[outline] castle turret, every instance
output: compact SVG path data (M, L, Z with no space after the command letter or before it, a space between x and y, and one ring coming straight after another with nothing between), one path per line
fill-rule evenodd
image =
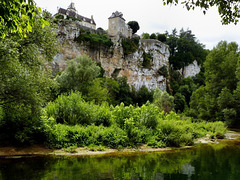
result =
M110 36L114 36L121 35L128 38L129 36L129 28L125 23L125 19L123 18L123 14L120 12L117 11L113 13L112 14L108 19L109 19L108 28L108 32Z
M75 5L72 1L67 10L76 12L76 10Z

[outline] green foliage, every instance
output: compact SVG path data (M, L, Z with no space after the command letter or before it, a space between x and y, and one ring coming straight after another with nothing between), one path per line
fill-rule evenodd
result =
M89 144L91 145L88 146L89 150L94 151L104 151L106 148L104 146L100 145Z
M39 117L41 112L41 108L49 98L50 92L50 88L55 84L51 77L50 71L45 64L53 59L57 51L57 47L58 47L55 35L53 29L47 26L43 28L41 23L36 18L33 25L32 23L32 30L25 39L13 34L11 37L6 37L0 40L0 64L1 62L0 71L0 104L4 113L2 121L5 123L1 132L7 134L6 140L15 140L19 142L29 142L34 139L36 140L38 135Z
M108 100L108 90L103 84L103 83L102 79L97 78L92 82L91 86L89 86L87 90L88 92L87 96L84 98L88 101L93 101L97 104L101 104L103 102Z
M159 111L165 111L163 112L168 113L173 110L174 110L174 97L170 95L165 91L164 92L162 91L158 88L157 87L154 91L153 98L153 103L158 107Z
M96 105L92 102L85 102L80 93L76 92L72 92L68 95L60 95L54 102L50 102L45 108L46 116L48 117L52 117L57 120L55 121L58 123L65 123L71 125L79 124L86 125L94 124L98 125L102 124L105 126L110 126L112 122L112 116L109 107L105 102L101 105Z
M76 90L81 91L85 96L87 93L87 86L91 84L95 78L99 76L100 72L100 67L98 67L94 61L89 57L85 55L76 58L69 61L68 62L67 67L60 75L56 77L56 81L60 84L60 88L61 92L68 92L72 90Z
M177 31L178 30L174 29L171 34L168 35L166 42L169 46L170 50L170 56L169 61L174 70L179 69L180 69L190 64L195 60L199 63L197 64L202 64L207 54L205 50L204 51L204 46L196 40L196 38L194 34L193 35L191 30L184 31L182 28L178 36Z
M74 150L75 147L91 146L89 148L93 150L100 149L104 146L114 148L118 148L130 146L134 147L143 144L147 144L153 147L177 146L186 145L192 145L195 139L204 136L208 133L214 138L222 138L226 131L223 123L219 122L213 123L201 122L199 121L195 123L189 118L182 118L177 114L172 112L165 116L163 112L159 112L158 107L148 102L140 107L126 106L122 103L118 106L114 107L110 107L106 104L98 105L84 102L79 93L72 93L68 96L61 95L57 100L52 103L49 103L45 110L45 116L42 116L43 126L43 130L47 139L48 145L52 147L63 148L69 147L69 151ZM64 120L65 124L58 124L60 115L64 116ZM83 118L89 122L83 123ZM88 126L82 126L81 124L84 124Z
M178 112L183 112L184 110L187 106L187 104L185 100L185 96L180 93L176 93L174 96L174 101L175 107L174 107L177 113Z
M154 33L153 32L150 36L150 39L157 39L157 35Z
M145 126L148 128L154 129L155 128L157 124L157 120L159 112L157 108L153 105L148 102L144 105L143 106L134 108L132 105L128 106L124 106L123 102L122 104L121 102L120 106L116 106L113 110L114 121L115 121L120 128L124 129L125 123L125 121L129 119L133 120L135 126L139 127L140 128L141 126Z
M54 17L57 19L64 19L64 15L60 14L59 14Z
M7 35L12 34L19 35L22 39L23 35L25 38L27 33L31 32L36 20L43 26L48 25L49 25L48 21L45 21L41 16L41 8L37 7L36 6L35 2L32 0L2 0L0 3L0 38L5 38Z
M168 67L165 65L163 65L158 71L158 73L166 78L167 78L169 74L168 73Z
M127 82L127 77L121 77L116 79L119 85L119 92L115 91L118 103L119 105L122 102L126 105L134 104L133 103L132 95L130 87Z
M75 145L71 145L73 146L69 146L65 148L64 147L64 151L70 153L76 153L77 151L76 150L77 146Z
M157 40L158 40L164 43L166 42L167 38L166 34L157 34Z
M142 86L139 90L135 92L135 97L133 99L134 104L138 104L136 105L141 106L146 103L148 102L146 101L148 101L152 102L153 100L153 90L147 90L149 89L145 86ZM133 90L132 93L134 93Z
M150 39L150 37L149 33L144 33L140 36L142 36L142 39Z
M193 11L196 7L200 7L205 15L206 13L206 11L211 7L217 6L219 14L222 20L222 24L228 24L232 23L237 24L239 20L240 16L238 12L239 10L239 5L238 1L234 0L227 3L226 2L225 0L218 0L212 1L214 0L203 0L199 1L187 0L183 2L180 3L188 9L186 10L188 10L192 9ZM164 5L169 4L174 4L176 5L181 2L174 0L176 1L170 0L165 0L163 1Z
M190 114L196 117L205 119L210 120L222 120L226 122L231 127L235 126L239 126L239 120L238 116L239 112L238 89L238 81L239 81L237 76L238 72L238 66L239 56L238 45L235 43L229 43L222 41L210 52L204 64L205 73L206 81L205 80L206 85L200 88L192 94L190 105L191 107Z
M49 131L48 142L49 147L66 148L70 146L84 147L85 146L95 147L100 145L109 147L114 148L118 148L119 146L126 147L127 137L126 133L121 129L115 126L112 126L107 128L103 126L96 126L92 125L86 126L87 127L77 125L73 126L70 126L61 124L57 124L53 129Z
M135 34L140 28L140 27L137 21L130 21L126 24L128 24L132 30L132 34Z
M103 78L105 73L105 71L101 65L101 62L99 62L98 61L97 66L100 67L100 73L98 77L101 78Z
M150 53L143 52L143 56L142 54L143 59L142 66L145 68L151 68L151 65L153 58Z
M106 48L108 49L113 46L113 43L110 38L107 37L107 35L101 33L97 34L91 33L88 31L80 30L79 35L79 36L75 38L75 42L76 41L79 43L84 43L90 47L91 48L100 50L100 48Z
M125 39L123 39L121 43L123 48L124 54L124 56L126 56L133 53L138 49L139 45L139 38L137 37L130 39L129 38Z
M77 21L81 21L81 20L72 16L69 16L69 15L65 18L68 20Z

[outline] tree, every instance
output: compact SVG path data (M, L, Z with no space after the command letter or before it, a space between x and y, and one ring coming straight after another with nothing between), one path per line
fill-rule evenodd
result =
M177 31L175 28L172 32L172 34L168 35L167 39L166 44L168 44L170 49L170 56L169 60L171 65L173 69L178 70L190 64L195 60L200 64L202 64L207 54L205 50L204 51L204 46L200 43L198 41L195 36L190 29L185 31L182 28L178 36Z
M60 75L56 77L56 80L60 85L61 92L68 92L72 90L77 90L83 93L83 95L87 95L88 87L92 83L94 79L98 77L100 73L100 67L96 65L96 64L91 58L86 55L81 56L71 60L67 62L67 67Z
M51 79L51 75L46 65L46 63L51 61L57 52L58 43L56 37L55 30L48 26L43 27L38 18L34 18L32 26L32 31L28 33L26 37L22 38L15 34L8 36L0 40L0 96L0 105L3 113L0 131L1 133L5 133L11 140L17 140L22 142L29 141L31 136L32 138L39 128L41 109L46 102L50 94L50 88L54 85L54 81Z
M135 34L140 28L140 27L137 21L130 21L127 23L132 30L132 34Z
M169 113L170 111L174 110L174 97L170 95L165 91L163 91L158 88L157 87L154 91L153 98L153 102L159 109L159 111L164 111L165 113Z
M164 42L162 43L166 42L166 37L167 39L166 34L157 34L157 39L162 42Z
M135 102L133 103L139 104L137 105L141 106L147 102L148 101L152 102L153 100L153 91L149 90L148 89L146 86L143 86L136 92L136 96L134 100Z
M100 78L96 78L93 82L88 88L88 93L86 99L89 101L93 101L97 104L101 104L103 102L108 100L108 91L107 87L103 86Z
M143 33L142 35L142 39L150 39L150 37L149 33Z
M206 78L205 83L207 85L201 87L192 94L190 105L191 109L190 110L191 115L195 115L196 117L208 120L222 120L226 122L230 127L235 127L240 125L239 114L240 116L239 106L240 108L239 89L239 75L238 77L239 69L239 55L238 45L235 43L227 43L226 41L222 41L209 53L206 60L204 64L205 73L204 74Z
M128 105L133 104L132 95L130 87L128 83L127 82L127 77L124 76L124 77L117 78L117 81L119 85L119 91L116 97L117 97L117 99L120 105L121 101L122 102L126 105Z
M155 33L153 33L150 35L150 39L157 39L157 37Z
M32 0L2 0L0 3L0 38L4 38L7 34L12 33L10 34L15 33L21 36L22 37L27 35L25 34L32 31L32 27L36 21L36 17L41 25L49 25L48 21L44 20L39 14L41 13L41 8L37 8L34 1Z
M240 18L239 7L239 1L237 0L225 1L227 0L187 0L183 1L173 0L163 0L164 5L168 4L172 4L176 5L181 2L187 9L188 10L192 9L193 10L197 7L199 7L204 10L202 10L204 14L205 14L207 10L211 7L215 6L218 7L218 11L220 16L221 16L222 20L221 20L223 24L228 24L233 23L237 24L239 20L238 19Z

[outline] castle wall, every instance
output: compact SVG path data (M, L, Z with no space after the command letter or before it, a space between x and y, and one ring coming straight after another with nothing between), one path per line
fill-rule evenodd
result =
M117 36L121 34L123 36L129 38L131 38L132 32L128 26L129 25L126 25L124 20L123 19L119 17L114 17L116 18L111 18L109 19L108 28L108 34L111 36Z

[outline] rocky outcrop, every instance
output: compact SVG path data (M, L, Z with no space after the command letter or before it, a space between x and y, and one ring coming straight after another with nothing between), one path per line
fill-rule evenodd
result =
M200 64L199 66L196 60L191 64L190 64L184 68L183 75L184 78L190 77L194 77L195 76L200 72L201 68Z
M148 40L140 39L139 49L134 53L130 55L123 59L123 52L121 47L119 50L118 55L109 60L102 60L102 65L106 72L108 77L113 75L119 77L123 76L127 76L129 84L134 86L137 90L145 85L149 89L153 89L157 87L161 88L162 90L166 90L166 78L159 74L159 69L163 66L168 66L168 62L169 54L168 46L156 40ZM143 67L143 53L147 53L151 55L152 59L150 63L150 67L147 68Z
M129 84L133 86L137 89L141 88L144 84L148 89L153 89L157 87L161 88L162 90L166 90L166 78L159 74L159 69L163 66L168 66L168 59L170 55L169 50L167 45L157 40L149 40L141 39L139 43L139 47L136 52L127 56L124 56L123 48L121 47L121 43L117 43L110 49L102 49L98 50L89 48L87 45L81 44L74 41L74 38L78 36L79 32L82 27L76 22L63 22L59 23L58 34L59 41L61 45L61 49L57 56L56 55L53 62L54 72L61 71L66 67L66 63L68 59L71 59L81 55L82 54L86 54L91 57L97 62L101 62L102 67L105 71L105 76L110 77L118 77L127 76ZM143 56L144 53L151 55L152 59L149 66L147 68L143 66L144 57Z

